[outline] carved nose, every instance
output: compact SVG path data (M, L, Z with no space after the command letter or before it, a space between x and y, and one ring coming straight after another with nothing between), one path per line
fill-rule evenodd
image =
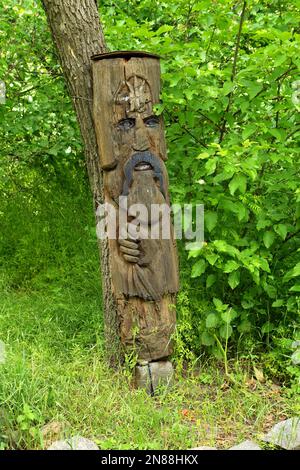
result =
M149 141L147 136L144 130L142 129L138 129L136 130L135 139L133 145L134 150L137 151L145 151L149 149Z

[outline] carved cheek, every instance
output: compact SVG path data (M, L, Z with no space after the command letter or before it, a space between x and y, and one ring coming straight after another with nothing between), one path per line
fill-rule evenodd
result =
M156 131L155 134L152 130L152 133L149 129L148 133L148 137L150 145L150 148L153 154L158 155L158 153L159 145L158 144L159 142L157 138Z
M115 141L115 146L116 152L118 155L118 161L122 160L122 157L126 156L126 158L130 154L132 150L132 146L134 138L134 132L135 131L132 130L125 132L117 132L117 135Z
M167 160L167 151L166 146L165 139L161 139L160 142L159 155L162 160L165 161Z
M166 161L168 157L167 156L167 150L166 145L165 134L164 123L161 121L159 130L160 138L159 142L160 146L160 156L162 159L162 160Z
M153 129L148 131L149 140L150 144L151 151L157 156L163 160L167 160L166 152L166 148L164 136L161 134L160 129Z
M122 161L120 166L120 164L117 165L117 166L114 170L108 171L104 173L105 191L113 200L117 200L120 195L122 191L123 183L123 176Z

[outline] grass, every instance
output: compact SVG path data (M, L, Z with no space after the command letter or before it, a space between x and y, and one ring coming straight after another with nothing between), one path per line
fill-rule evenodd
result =
M168 391L162 389L156 398L149 397L141 390L134 390L131 384L129 371L111 371L103 360L101 310L99 291L95 289L93 293L85 296L72 288L57 292L50 289L37 292L4 292L1 298L0 336L7 346L7 359L5 364L0 366L0 401L1 405L0 424L0 440L2 448L20 449L39 449L49 445L52 440L78 434L94 439L102 449L184 449L205 445L227 448L232 444L251 437L257 438L274 423L295 413L294 405L285 394L285 390L268 383L262 384L252 379L245 367L237 366L235 370L236 384L228 382L220 366L209 362L196 369L177 374L175 385Z

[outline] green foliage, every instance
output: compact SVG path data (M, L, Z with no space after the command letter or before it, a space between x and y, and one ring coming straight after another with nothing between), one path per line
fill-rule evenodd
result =
M265 431L266 415L269 424L300 410L295 398L299 390L299 236L300 194L298 186L299 172L299 110L297 81L299 77L299 10L296 0L264 2L247 0L240 38L238 34L243 3L230 0L158 0L140 0L100 1L100 10L108 44L111 49L143 49L162 54L163 99L156 111L165 115L169 155L168 168L173 203L205 203L205 241L201 249L187 251L179 242L181 285L177 306L178 319L174 360L177 366L176 389L152 398L127 386L136 357L127 356L125 373L113 373L103 361L103 330L101 310L101 293L92 203L85 171L82 145L75 117L40 3L33 0L7 0L0 8L0 77L7 85L6 104L0 104L0 338L7 348L6 362L0 364L0 448L43 448L41 427L53 421L62 424L61 438L76 433L94 438L102 449L188 448L199 445L218 445L225 447L250 436ZM263 370L268 382L252 381L257 362ZM278 393L267 377L272 377L289 388ZM207 362L207 352L225 365L225 376L219 365ZM187 372L186 364L201 367L197 373ZM228 372L235 374L235 382L228 384Z
M176 386L167 393L163 390L155 397L150 397L142 390L136 390L129 386L127 371L114 371L108 367L103 358L103 340L99 304L99 294L93 283L97 282L96 261L92 271L94 275L87 280L82 290L70 283L59 294L54 288L31 292L10 291L2 294L0 300L0 336L5 341L7 349L7 359L5 364L0 364L0 447L12 449L42 449L53 440L61 439L78 434L96 441L101 449L183 449L204 445L216 445L221 448L226 448L246 438L260 436L266 429L266 415L269 427L283 416L297 413L299 409L299 399L290 400L282 388L281 394L272 392L272 382L257 384L255 390L250 389L252 369L231 363L230 368L235 371L238 383L230 387L226 377L216 363L203 358L199 372L184 371L184 377L176 371ZM51 427L51 423L58 423L60 431L52 437L44 434L44 425ZM56 285L64 284L64 277L62 273ZM64 268L74 272L71 263ZM275 364L269 358L270 368Z
M182 249L181 262L189 267L183 275L190 273L191 281L183 284L191 296L197 295L199 301L190 321L199 332L192 342L197 351L201 343L219 356L217 338L224 343L229 338L230 347L239 344L248 334L256 338L258 350L275 344L272 339L277 331L287 339L295 338L299 324L300 201L299 196L299 111L294 98L295 83L299 78L299 6L295 0L289 3L248 1L242 15L243 2L224 1L218 2L203 1L189 2L162 1L154 11L149 2L132 0L124 4L120 1L117 8L108 2L103 2L103 18L111 48L135 48L151 50L162 55L163 86L163 104L160 110L165 112L170 159L168 165L173 203L205 203L205 242L202 249L190 252L188 258ZM204 315L200 297L206 298L210 306ZM215 299L219 299L220 307L216 306ZM221 305L226 306L222 316Z

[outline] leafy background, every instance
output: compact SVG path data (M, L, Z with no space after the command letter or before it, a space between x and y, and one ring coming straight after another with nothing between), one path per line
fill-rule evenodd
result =
M255 353L269 351L270 363L283 361L296 337L299 324L300 227L299 166L299 107L293 103L294 84L299 77L299 9L296 2L221 1L159 2L156 10L151 1L111 4L103 18L110 49L134 48L150 50L162 55L163 97L159 112L163 111L166 120L172 200L176 203L203 203L205 207L205 244L186 253L181 249L182 290L179 297L180 315L179 335L189 350L199 353L203 346L219 358L223 358L228 345L232 352L250 350ZM290 363L289 372L294 372Z
M205 205L205 243L188 251L179 240L181 288L178 298L178 322L175 358L178 369L207 356L216 357L228 369L231 358L263 364L265 374L290 387L292 393L299 391L299 309L300 275L299 104L300 54L299 5L297 1L164 0L121 0L117 2L102 0L99 7L109 49L135 49L151 51L162 55L163 100L156 111L164 114L169 152L168 168L172 203L201 203ZM6 104L0 104L0 286L3 292L4 312L10 311L9 319L4 315L0 321L4 335L15 315L13 296L22 294L50 296L54 306L48 308L42 303L32 315L44 315L49 325L55 325L72 350L79 336L87 348L97 344L102 336L100 283L93 214L79 130L40 3L32 0L10 0L0 7L0 77L6 84ZM34 340L30 317L18 317L24 338ZM56 340L49 334L49 352ZM81 306L76 314L74 303L78 300Z

